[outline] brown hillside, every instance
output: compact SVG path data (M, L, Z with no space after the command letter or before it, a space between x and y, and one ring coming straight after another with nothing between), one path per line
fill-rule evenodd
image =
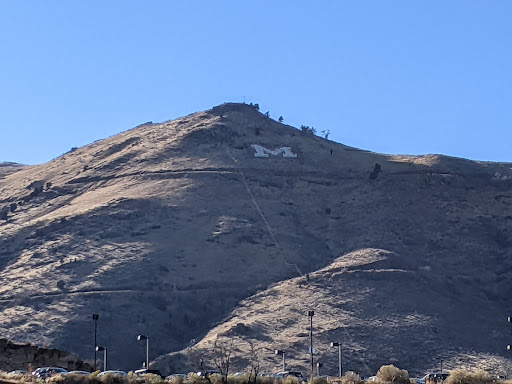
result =
M67 349L89 360L94 354L92 313L99 313L98 343L108 347L111 368L135 369L144 359L145 346L135 340L138 333L149 334L151 358L192 345L237 308L239 302L281 280L291 288L306 273L318 274L344 254L349 260L354 250L375 248L390 252L400 265L392 267L409 272L351 273L347 291L312 285L297 290L297 296L337 294L342 302L357 291L381 292L378 296L358 294L361 314L344 316L357 348L364 352L387 339L385 354L366 353L371 369L389 356L407 365L402 367L423 369L431 365L422 354L401 358L405 352L419 348L405 341L436 336L425 351L453 353L451 347L460 349L460 354L482 353L504 355L509 326L503 321L510 307L511 241L511 165L477 162L440 156L385 156L352 148L310 135L269 119L248 105L228 104L161 124L147 124L77 149L49 162L0 177L0 210L16 205L0 223L0 321L2 333L11 340ZM252 143L272 149L288 145L298 158L275 156L255 158ZM358 327L358 319L373 319L381 338L373 338L365 322ZM373 181L368 177L376 162L382 166L382 173ZM405 343L389 341L397 331ZM418 321L398 321L408 313Z
M232 372L243 370L250 364L250 358L256 355L261 364L261 371L276 372L283 370L281 357L274 354L275 349L285 350L287 368L310 373L309 338L309 319L307 309L315 309L313 320L314 361L324 363L320 373L334 376L338 375L338 349L330 347L331 341L342 342L343 372L354 370L366 376L374 375L381 366L390 363L407 368L412 376L422 377L426 372L439 370L441 362L447 371L458 368L483 369L502 375L510 373L511 364L498 349L503 350L503 341L495 336L504 321L499 312L495 313L473 311L474 306L471 297L476 294L471 286L459 300L453 300L454 292L445 292L446 287L430 274L428 268L416 268L401 256L380 249L362 249L339 257L330 265L304 277L297 277L278 284L241 302L228 318L212 330L198 343L181 351L158 358L154 366L174 372L186 372L199 369L201 358L209 367L215 367L215 341L228 345L233 340ZM483 328L482 323L489 322L489 316L497 316L496 329ZM475 338L485 335L491 340L475 342ZM251 352L251 344L256 352Z

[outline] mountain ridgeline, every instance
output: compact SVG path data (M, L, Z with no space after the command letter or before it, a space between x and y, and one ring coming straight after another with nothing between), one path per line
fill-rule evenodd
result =
M338 355L329 342L343 342L344 368L371 375L383 364L391 363L417 373L437 367L442 359L446 367L479 367L498 371L508 370L506 347L511 326L505 321L512 303L512 164L479 162L439 155L413 156L383 155L342 145L272 120L249 105L230 103L161 124L149 123L71 151L47 163L28 167L17 165L0 166L0 330L10 341L68 350L90 362L94 356L94 323L90 315L99 313L97 343L108 347L109 368L136 369L145 359L145 344L137 341L137 334L149 335L151 364L166 373L196 369L200 359L213 368L214 340L234 340L234 369L244 369L256 349L264 371L278 370L281 363L273 349L287 350L288 366L308 371L309 323L306 310L314 310L315 359L324 363L323 373L336 375Z

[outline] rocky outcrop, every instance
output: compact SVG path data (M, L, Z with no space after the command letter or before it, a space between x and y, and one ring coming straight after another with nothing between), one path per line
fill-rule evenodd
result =
M41 348L37 346L29 344L17 344L5 339L0 339L0 370L6 371L21 370L21 369L31 371L39 367L48 366L55 366L64 368L70 370L90 370L93 368L90 365L84 362L77 356L68 352L56 349Z

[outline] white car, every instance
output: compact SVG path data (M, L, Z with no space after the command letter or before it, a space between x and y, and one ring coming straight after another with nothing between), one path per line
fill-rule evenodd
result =
M70 374L81 375L90 375L91 373L92 372L77 370L73 370L75 371L71 371L67 373L66 374L66 375Z
M33 376L43 379L59 374L69 373L66 369L58 367L43 367L37 369L33 372L32 373Z
M100 372L98 375L98 377L101 377L107 375L116 375L125 376L128 374L124 371L116 370L108 370L106 371Z

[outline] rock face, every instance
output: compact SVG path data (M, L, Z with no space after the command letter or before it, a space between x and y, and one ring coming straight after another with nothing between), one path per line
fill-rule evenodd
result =
M195 355L207 354L217 333L240 337L238 368L247 364L247 341L272 351L275 347L292 351L290 362L304 370L308 365L307 308L316 310L315 323L322 331L322 344L351 336L346 346L347 362L365 361L361 371L373 371L382 363L393 363L411 371L421 371L438 366L436 358L460 364L484 360L495 363L507 355L505 337L509 335L506 308L511 308L512 242L512 164L476 162L437 155L417 156L382 155L348 147L273 121L246 104L227 104L161 124L150 123L74 150L46 164L19 169L0 178L0 267L0 328L3 335L16 342L29 342L69 350L88 360L94 357L94 323L90 315L99 313L97 343L108 348L109 368L136 369L145 359L145 342L137 342L137 334L149 335L150 359L172 352L154 362L165 372L194 368ZM324 349L324 360L335 367L336 356ZM267 354L261 358L271 365Z
M41 348L34 345L26 344L16 344L4 339L0 339L0 370L8 372L14 370L23 370L32 371L39 367L50 366L61 367L70 370L85 370L92 371L92 367L81 360L74 354L56 349Z

